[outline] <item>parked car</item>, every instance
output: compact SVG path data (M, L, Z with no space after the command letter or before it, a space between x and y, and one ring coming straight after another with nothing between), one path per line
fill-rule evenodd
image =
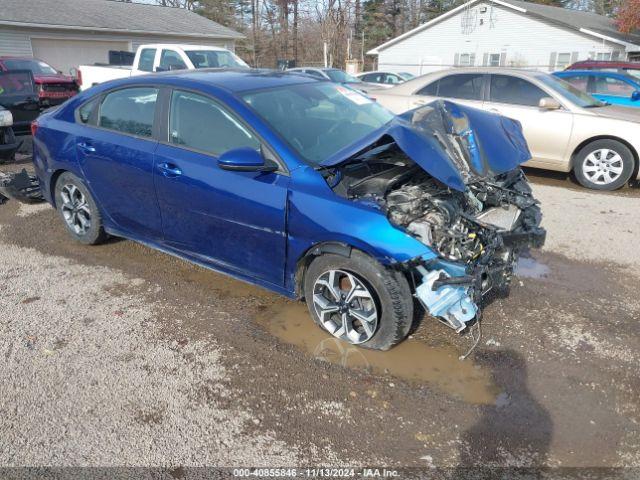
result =
M298 67L289 69L288 72L303 73L315 78L320 79L328 80L335 83L341 84L366 93L370 90L382 88L381 86L376 84L365 82L339 69L335 68Z
M81 90L85 90L93 86L106 81L157 72L173 70L235 67L240 68L250 68L247 64L232 52L224 48L208 46L165 44L149 44L138 47L132 66L112 65L80 65L77 70L77 75Z
M521 122L532 156L527 166L574 173L579 182L588 189L613 190L624 186L635 173L638 179L637 164L640 151L640 110L607 105L554 76L541 72L501 68L470 68L435 72L386 90L378 91L371 95L379 102L396 113L400 113L440 98L453 99L457 102L515 119Z
M12 71L29 70L33 74L35 88L43 108L57 105L65 101L78 93L79 88L74 78L63 74L41 60L29 57L0 57L0 71L8 72Z
M575 87L589 94L595 98L606 103L631 107L640 107L640 79L626 74L607 71L585 70L564 70L566 71L556 72L553 75L569 83Z
M589 60L577 62L569 66L566 70L595 70L612 71L621 73L625 73L632 76L640 78L640 62L607 61Z
M0 164L14 159L16 152L21 143L17 141L12 128L13 122L13 118L11 112L0 106Z
M447 102L438 102L400 118L355 90L307 76L273 72L224 70L213 73L177 72L105 83L83 93L53 112L46 112L34 125L34 165L45 197L58 211L71 236L85 245L100 243L108 234L132 239L293 298L305 298L314 320L331 334L348 342L385 350L404 339L413 323L415 293L429 312L459 332L476 320L484 293L507 284L521 249L543 244L545 233L540 227L540 210L518 165L530 157L518 122Z
M364 72L356 75L357 78L365 82L377 84L384 86L391 86L399 84L416 77L412 74L404 72L400 73L380 71L372 71L370 72Z
M0 105L11 112L13 120L13 124L12 129L16 135L29 135L31 122L37 118L41 111L41 107L38 95L35 89L34 77L29 69L20 71L0 72Z

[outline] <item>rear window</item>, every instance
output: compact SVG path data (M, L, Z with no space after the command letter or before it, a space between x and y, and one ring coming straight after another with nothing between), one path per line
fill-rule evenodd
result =
M100 108L99 123L101 127L136 136L147 137L152 136L156 102L159 90L155 88L138 87L115 91L105 96Z
M143 49L140 55L138 69L142 71L152 72L156 53L156 49Z

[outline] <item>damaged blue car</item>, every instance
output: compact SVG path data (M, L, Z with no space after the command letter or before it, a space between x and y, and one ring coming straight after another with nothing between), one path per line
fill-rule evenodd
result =
M519 166L531 158L518 121L448 102L435 102L398 117L360 93L343 86L297 74L232 70L175 72L108 82L90 89L40 117L34 127L34 162L43 195L56 209L72 237L85 244L98 244L110 235L127 238L305 302L315 322L331 334L350 343L384 351L406 338L421 307L459 333L478 321L484 295L492 289L508 286L518 254L529 248L542 246L545 238L539 207Z

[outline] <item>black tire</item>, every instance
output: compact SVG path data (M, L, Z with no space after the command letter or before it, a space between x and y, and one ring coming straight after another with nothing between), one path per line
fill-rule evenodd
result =
M629 148L619 141L607 139L602 139L591 142L582 148L575 157L573 169L575 175L580 184L587 188L598 190L610 191L618 189L628 184L635 169L635 160L633 155ZM616 166L622 166L622 171L617 178L609 183L597 183L598 178L605 178L600 176L597 172L590 176L583 171L585 165L592 167L594 157L589 157L592 153L601 151L605 149L610 151L608 158L612 158L616 153L622 159L614 165ZM595 158L600 158L601 154Z
M324 328L315 308L313 298L316 282L322 275L331 270L338 270L351 273L363 283L373 296L376 304L377 316L377 327L370 339L358 345L371 349L386 350L405 339L409 332L413 321L413 298L408 281L400 272L391 270L384 267L368 255L356 250L352 250L350 257L332 254L324 254L315 258L309 266L304 276L304 294L310 313L314 320L320 327Z
M80 178L69 172L63 172L57 179L55 186L55 196L56 208L67 230L74 239L81 243L89 245L95 245L103 242L107 239L107 235L104 229L100 211L96 203L91 194ZM88 217L84 208L82 215L84 220L89 219L89 223L85 230L81 231L75 230L65 216L65 209L68 214L63 197L63 192L68 192L69 187L74 187L81 193L84 200L83 204L87 207L89 212Z

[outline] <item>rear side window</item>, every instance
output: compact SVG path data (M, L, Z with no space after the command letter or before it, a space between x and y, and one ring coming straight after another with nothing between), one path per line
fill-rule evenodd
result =
M99 103L98 99L94 99L79 107L78 110L77 117L80 123L85 124L95 124L93 113Z
M482 100L482 86L483 74L458 74L441 78L438 84L438 91L437 95L441 97L454 98L472 100Z
M218 156L229 150L245 146L260 151L260 143L254 135L231 114L209 98L196 94L188 92L175 91L172 96L169 129L169 143L208 153Z
M142 71L152 72L156 53L156 49L143 49L140 55L138 69Z
M537 107L541 98L550 96L529 81L516 77L504 75L491 75L490 98L491 102Z
M144 137L152 137L156 102L158 94L158 88L137 87L135 88L123 89L110 93L105 96L100 108L99 125L104 128L128 134Z

